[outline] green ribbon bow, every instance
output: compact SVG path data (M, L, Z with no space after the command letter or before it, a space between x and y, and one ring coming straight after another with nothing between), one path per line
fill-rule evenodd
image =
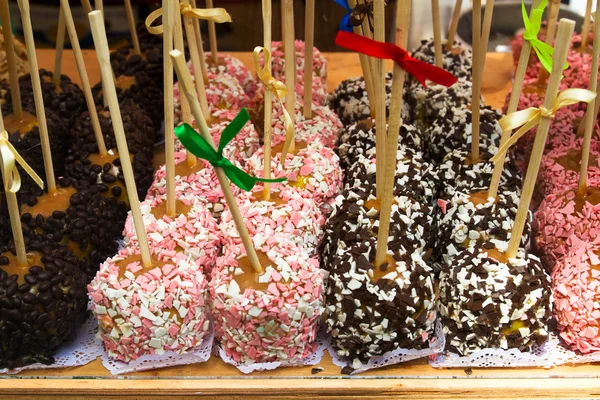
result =
M531 11L531 20L528 16L524 1L522 0L522 14L524 23L525 31L523 35L524 40L527 40L535 51L542 65L548 72L552 72L553 59L554 48L538 38L537 36L540 32L542 19L544 10L548 3L548 0L542 0L538 6ZM567 69L569 65L567 61L563 69Z
M223 150L227 145L239 132L250 119L247 111L244 107L225 129L222 133L217 150L201 136L196 131L193 127L185 123L175 128L175 134L185 148L198 157L207 161L215 168L222 168L230 181L240 188L246 191L251 191L257 182L267 182L276 183L285 181L288 178L270 179L266 179L254 177L248 174L236 166L230 161L223 156Z

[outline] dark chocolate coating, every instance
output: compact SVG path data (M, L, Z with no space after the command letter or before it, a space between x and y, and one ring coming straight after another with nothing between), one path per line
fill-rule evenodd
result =
M27 251L38 251L43 254L42 264L29 267L24 275L24 283L19 284L17 275L7 275L2 266L7 264L8 259L0 256L0 368L19 368L33 363L52 364L54 360L53 356L63 343L72 339L85 319L87 311L87 293L85 276L81 268L79 259L68 249L51 241L34 240L27 243Z

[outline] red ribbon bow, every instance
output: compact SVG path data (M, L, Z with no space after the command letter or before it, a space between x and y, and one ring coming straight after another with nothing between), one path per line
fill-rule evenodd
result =
M391 43L383 43L352 33L343 31L339 31L336 38L335 43L340 46L373 57L383 59L392 59L407 72L417 79L422 85L426 87L426 79L441 85L448 87L452 86L457 80L455 76L440 68L413 58L407 51Z

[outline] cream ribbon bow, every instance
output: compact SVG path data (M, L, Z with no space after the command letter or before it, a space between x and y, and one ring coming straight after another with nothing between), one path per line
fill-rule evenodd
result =
M494 164L504 158L500 156L506 154L507 150L531 129L539 124L541 118L554 118L555 114L560 108L581 102L589 103L596 97L596 93L586 89L574 88L564 90L558 95L552 109L546 109L543 105L538 108L534 107L528 108L505 116L499 121L502 131L511 130L519 128L499 150L491 160Z
M209 21L219 23L232 22L231 15L223 8L205 8L207 9L194 8L188 4L180 4L180 13L185 16ZM149 14L145 21L146 27L149 33L157 35L163 33L163 25L153 26L152 25L157 19L163 15L163 10L160 8Z
M268 67L271 62L271 55L267 48L256 46L253 53L255 66L258 77L264 85L266 90L270 90L277 99L278 99L283 112L286 132L286 138L281 155L282 164L284 164L292 140L294 140L294 125L283 101L288 93L288 89L286 85L273 77ZM264 52L264 67L261 68L260 63L260 54Z
M8 139L8 133L5 131L0 132L0 150L2 161L2 170L4 178L4 187L6 192L17 193L21 186L21 177L17 167L17 163L20 164L27 174L43 189L44 184L42 180L29 164L23 159Z

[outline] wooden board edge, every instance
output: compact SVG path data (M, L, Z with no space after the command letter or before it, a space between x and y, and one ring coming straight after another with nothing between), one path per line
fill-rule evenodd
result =
M405 399L485 398L504 399L517 397L526 399L553 398L598 398L600 394L600 379L569 379L563 378L547 379L388 379L376 379L352 378L350 379L4 379L0 380L0 399L17 397L65 399L76 398L126 398L141 397L145 398L199 396L214 398L290 398L295 397L330 398L339 397L358 398L401 397Z

